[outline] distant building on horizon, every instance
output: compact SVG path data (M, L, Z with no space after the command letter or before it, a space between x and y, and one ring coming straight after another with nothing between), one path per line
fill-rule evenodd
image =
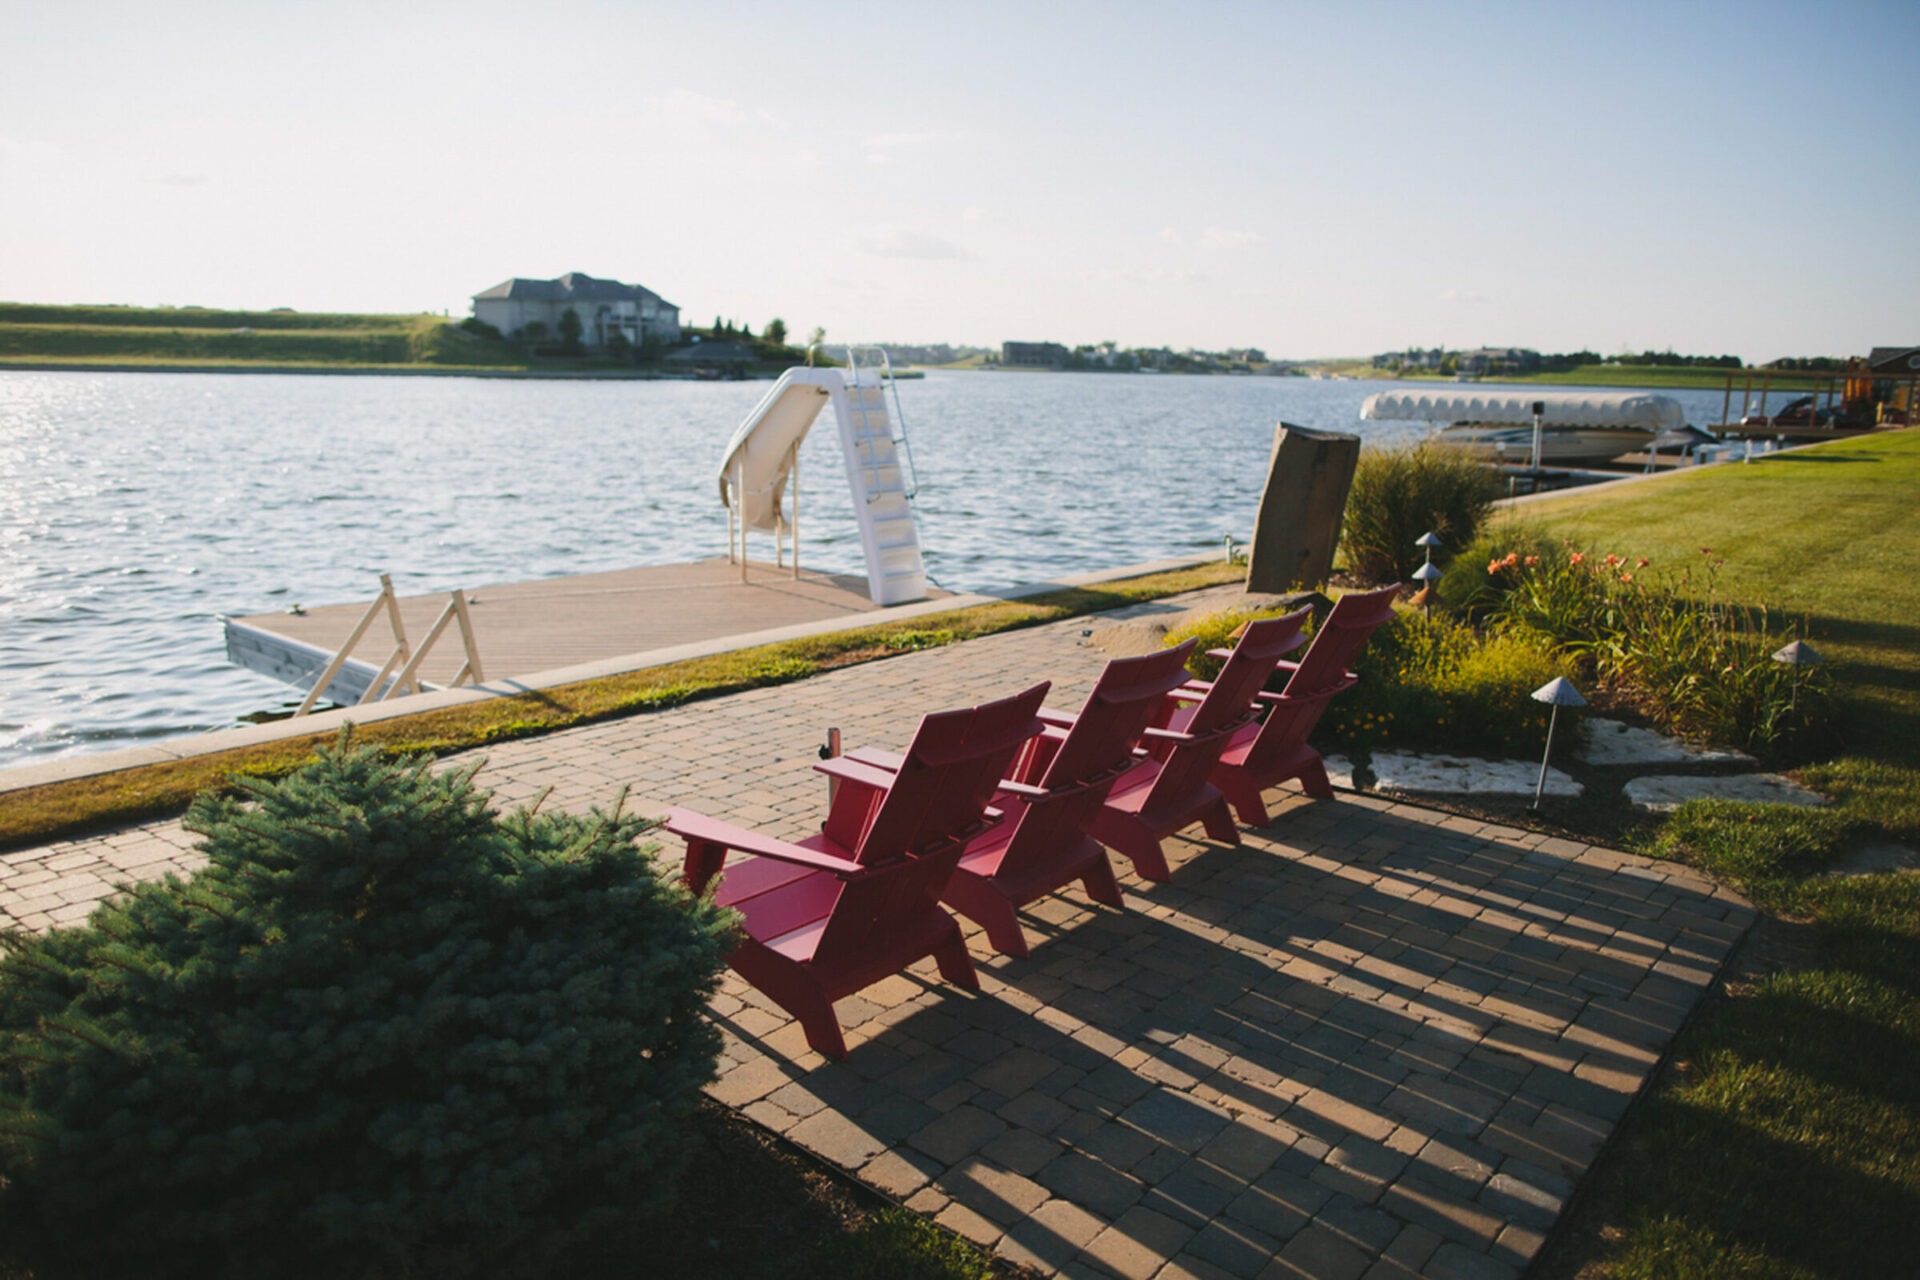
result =
M530 325L538 324L546 335L558 334L561 315L571 309L581 321L581 342L589 348L604 348L618 338L637 348L651 341L670 346L681 341L680 308L643 287L573 272L552 280L512 278L473 296L473 316L509 337L522 337Z
M1003 341L1000 361L1003 367L1031 367L1061 369L1067 364L1070 353L1062 344L1054 342L1027 342Z

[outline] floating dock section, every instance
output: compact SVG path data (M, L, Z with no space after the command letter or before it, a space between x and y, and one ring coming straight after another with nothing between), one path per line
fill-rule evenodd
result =
M743 582L740 565L722 556L693 563L641 568L482 587L467 594L478 650L490 680L510 679L692 643L881 611L871 600L865 578L808 571L796 577L791 570L754 561ZM298 688L309 689L368 610L365 602L224 619L229 660ZM393 645L390 629L382 622L370 630L321 696L326 701L346 706L362 701ZM406 634L416 646L448 602L445 592L398 599ZM432 688L450 686L466 655L454 636L436 645L420 668L420 679Z

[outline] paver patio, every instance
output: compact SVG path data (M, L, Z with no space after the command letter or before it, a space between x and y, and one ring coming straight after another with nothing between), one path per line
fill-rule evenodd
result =
M942 985L929 963L839 1004L852 1054L836 1065L812 1053L789 1017L729 974L712 1010L728 1037L713 1096L966 1236L1052 1273L1095 1276L1503 1277L1524 1271L1627 1106L1753 916L1739 897L1687 868L1355 794L1320 802L1284 792L1273 823L1234 847L1188 838L1168 842L1173 883L1154 886L1121 871L1128 909L1114 912L1069 892L1027 910L1032 959L993 958L974 934L981 995ZM1002 696L1037 678L1053 678L1052 706L1076 707L1106 657L1084 639L1100 622L1077 619L491 749L480 778L506 804L607 805L624 785L641 811L676 802L792 838L818 824L826 785L809 767L829 725L842 728L847 745L902 746L920 712ZM0 917L32 929L80 920L117 880L149 878L196 862L178 823L162 823L0 856ZM1177 611L1188 602L1161 602L1128 612Z

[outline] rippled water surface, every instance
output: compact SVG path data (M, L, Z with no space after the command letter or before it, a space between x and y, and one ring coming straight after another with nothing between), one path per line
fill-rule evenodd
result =
M371 599L385 570L403 595L725 554L727 529L714 478L723 444L768 383L503 381L447 378L0 372L0 765L230 726L247 714L286 705L287 688L226 663L218 615ZM935 373L900 387L919 482L922 543L933 580L952 590L989 588L1218 548L1225 533L1248 538L1277 421L1391 440L1422 428L1358 422L1359 404L1378 384L1265 378ZM834 432L815 431L802 451L800 508L803 560L811 568L864 572ZM1717 419L1720 393L1679 392L1693 423Z

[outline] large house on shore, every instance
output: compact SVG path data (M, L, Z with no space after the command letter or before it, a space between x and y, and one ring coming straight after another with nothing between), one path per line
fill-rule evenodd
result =
M473 296L473 316L509 337L558 334L561 315L571 309L581 321L581 342L589 348L602 348L621 340L637 348L652 342L669 345L681 341L679 308L646 288L574 272L552 280L513 278ZM541 326L529 335L527 329L535 324Z

